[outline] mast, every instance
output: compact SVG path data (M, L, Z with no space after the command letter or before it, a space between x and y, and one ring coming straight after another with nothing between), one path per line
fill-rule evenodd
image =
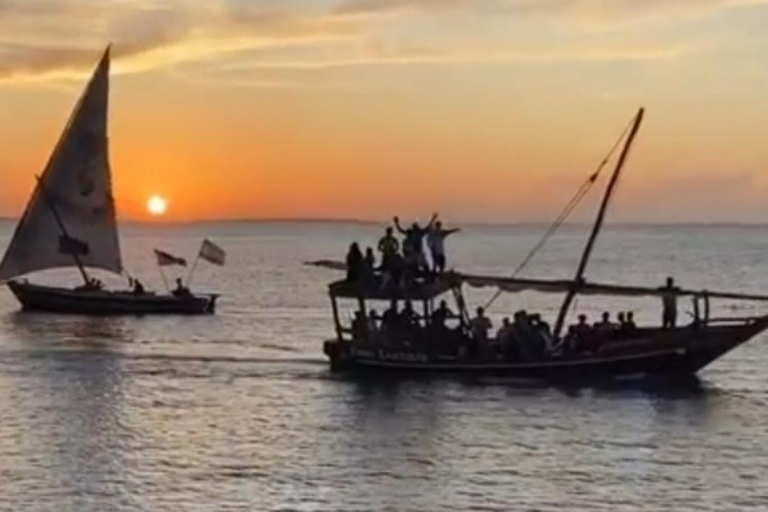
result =
M577 271L560 309L553 334L557 339L561 332L571 304L583 280L583 276L594 246L603 224L606 212L623 166L632 144L641 124L644 114L644 108L640 107L614 171L608 184L589 238L581 257Z
M68 240L72 240L60 215L54 203L49 196L40 177L36 176L37 182L37 186L41 193L45 202L48 206L63 236ZM78 269L86 285L90 284L90 278L79 256L75 251L71 251L70 253L73 258Z

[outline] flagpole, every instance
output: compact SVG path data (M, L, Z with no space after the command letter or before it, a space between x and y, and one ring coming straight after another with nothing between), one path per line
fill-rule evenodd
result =
M165 275L161 265L158 263L157 267L162 278L165 287L168 292L170 293L171 291L167 281L167 279Z
M198 251L197 255L191 267L186 280L186 287L189 288L191 281L197 266L197 264L200 258L200 251Z

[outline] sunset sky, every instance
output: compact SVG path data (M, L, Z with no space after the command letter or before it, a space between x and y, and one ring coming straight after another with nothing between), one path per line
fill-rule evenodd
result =
M0 0L0 216L18 216L101 52L112 41L114 54L110 119L111 157L119 217L145 220L147 199L155 193L168 198L168 220L301 217L385 219L393 215L426 218L435 210L448 219L498 222L549 221L595 168L641 104L647 108L646 118L616 198L613 221L711 221L768 222L768 0L12 0Z

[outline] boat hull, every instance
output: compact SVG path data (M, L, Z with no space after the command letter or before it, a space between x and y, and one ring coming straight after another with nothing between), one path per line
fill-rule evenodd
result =
M497 358L444 357L430 351L411 348L395 348L335 340L326 341L324 349L334 371L362 374L379 374L384 373L417 375L446 374L482 375L559 382L593 381L602 379L654 375L673 377L691 376L721 356L768 328L768 316L733 325L686 327L672 330L648 329L631 339L611 341L595 354L581 354L530 361L507 361Z
M33 311L93 315L137 315L182 314L188 315L211 314L215 312L216 295L191 295L187 297L176 297L171 295L139 294L128 292L97 290L77 290L39 285L16 281L11 281L6 284L19 301L24 311Z

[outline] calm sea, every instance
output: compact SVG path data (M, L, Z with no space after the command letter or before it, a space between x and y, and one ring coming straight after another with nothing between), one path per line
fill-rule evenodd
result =
M373 245L382 227L362 224L226 223L162 227L125 225L122 235L126 266L152 289L164 286L150 252L157 247L191 259L203 237L209 237L228 251L228 264L223 268L200 264L192 285L197 290L223 293L218 314L207 318L92 318L20 313L10 292L0 289L0 510L49 511L388 510L397 511L534 510L667 511L767 510L768 500L768 338L759 337L702 372L699 383L680 390L640 383L576 389L524 386L501 380L438 380L355 382L330 375L321 351L322 341L333 333L326 287L334 272L302 266L304 260L342 257L350 240ZM768 293L768 227L687 226L606 228L587 273L591 279L656 286L674 274L682 286ZM468 227L448 240L449 259L464 270L507 274L535 243L543 227ZM530 276L570 277L585 237L584 228L571 227L553 241L526 273ZM603 310L634 310L641 323L657 322L660 308L655 300L581 298L574 309L594 317ZM529 293L502 298L491 310L494 321L520 307L553 315L561 297ZM716 304L717 315L748 315L768 310L768 305ZM36 278L56 283L71 280L72 272L56 272ZM13 226L0 222L0 249L4 249ZM482 304L493 291L470 291L471 304Z

